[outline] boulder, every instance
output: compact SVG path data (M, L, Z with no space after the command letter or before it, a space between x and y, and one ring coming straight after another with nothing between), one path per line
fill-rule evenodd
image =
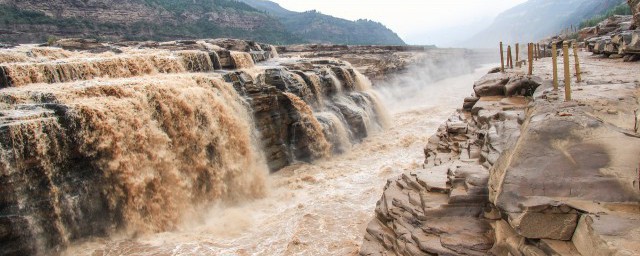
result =
M572 239L578 251L585 256L608 255L636 255L640 254L640 246L637 242L640 238L640 219L636 216L629 215L609 214L597 215L585 214L580 219Z
M481 99L477 97L467 97L464 99L463 108L465 110L470 111L476 103L477 102Z
M510 81L510 75L505 73L491 73L484 76L479 80L475 82L473 88L475 93L477 97L494 96L501 96L505 95L505 85Z
M505 86L505 95L509 97L512 96L532 96L535 91L542 83L542 78L535 76L518 76L510 79Z

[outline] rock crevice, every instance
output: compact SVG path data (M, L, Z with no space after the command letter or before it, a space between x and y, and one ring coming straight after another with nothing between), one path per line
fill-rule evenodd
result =
M383 195L377 205L375 219L368 225L360 255L635 255L640 253L637 243L640 239L635 232L640 229L640 190L638 186L639 137L634 134L632 122L623 122L622 119L633 120L634 111L638 106L638 83L602 84L589 78L574 91L574 101L564 103L544 78L524 76L516 72L487 74L474 85L475 97L465 99L464 107L446 121L429 140L425 150L425 162L422 168L408 172L387 182ZM517 84L516 90L508 90L508 84ZM589 63L584 67L589 73L592 68Z

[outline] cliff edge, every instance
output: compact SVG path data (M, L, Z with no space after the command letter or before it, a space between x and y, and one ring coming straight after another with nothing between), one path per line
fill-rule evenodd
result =
M551 59L544 58L534 64L534 76L527 76L520 70L488 74L473 85L476 97L465 98L464 108L449 118L430 139L425 149L425 162L422 168L407 172L397 178L388 181L381 199L377 205L374 219L369 223L360 254L365 255L634 255L640 254L640 190L639 185L640 157L640 140L637 111L640 105L640 84L637 74L640 64L592 56L580 51L583 82L573 85L573 101L564 102L564 90L554 91L551 85Z

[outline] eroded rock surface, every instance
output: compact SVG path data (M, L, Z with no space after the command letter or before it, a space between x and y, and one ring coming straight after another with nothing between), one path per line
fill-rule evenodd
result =
M629 5L634 9L635 16L627 16L615 15L603 21L594 27L588 27L581 30L579 39L583 40L587 49L595 54L600 54L610 58L622 58L626 61L635 61L640 60L640 42L638 26L637 1L629 1Z
M425 149L425 163L423 167L388 181L381 199L377 205L375 218L370 223L360 251L362 255L640 255L638 231L640 214L640 136L637 131L637 110L640 105L640 84L634 75L640 67L636 64L623 64L621 60L598 59L581 54L584 82L574 85L573 101L564 102L563 91L555 92L549 83L551 63L536 61L535 68L542 78L524 76L520 70L489 74L473 85L477 96L465 99L464 108L447 120L429 141ZM515 96L508 91L531 97Z

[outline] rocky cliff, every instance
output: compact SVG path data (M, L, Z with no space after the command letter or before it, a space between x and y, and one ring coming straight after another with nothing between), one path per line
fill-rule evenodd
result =
M47 1L25 1L1 0L0 5L2 25L0 40L6 42L44 42L49 37L78 37L108 40L160 40L220 37L229 37L244 38L274 43L284 43L299 42L300 40L289 33L276 19L245 4L231 0L202 0L185 2L173 0L144 0L72 1L63 0Z
M177 0L140 0L78 1L62 0L46 1L32 0L28 1L2 0L0 4L0 41L17 43L42 42L54 37L75 37L100 39L104 41L123 40L163 40L231 37L248 39L277 44L316 42L344 44L363 44L404 45L403 41L393 32L380 23L364 20L350 21L314 12L296 13L278 6L278 11L269 8L265 9L265 4L278 5L274 3L261 1L211 0L181 1Z
M274 46L236 39L211 39L195 41L104 43L89 40L64 39L57 42L55 47L26 45L0 50L0 188L0 255L48 255L58 253L73 241L116 233L131 235L173 230L181 219L215 202L232 202L264 196L266 174L296 161L309 161L341 153L373 131L386 125L385 112L367 79L348 63L337 59L273 59L277 54Z
M369 20L359 19L361 20L351 21L334 17L320 13L316 11L298 12L290 11L271 1L259 0L240 0L255 8L264 11L278 18L288 30L299 37L307 39L309 43L326 43L356 45L405 45L404 41L395 33L380 23Z
M465 99L463 109L449 118L429 140L425 150L425 162L423 166L388 181L381 199L377 204L374 219L369 223L360 254L365 255L639 255L640 203L639 170L640 140L636 110L640 105L640 85L637 80L638 63L624 64L618 60L601 59L581 53L584 82L574 85L573 101L563 102L562 91L554 91L549 81L551 65L548 57L535 64L534 70L541 77L527 76L517 69L513 72L488 74L474 84L475 97Z

